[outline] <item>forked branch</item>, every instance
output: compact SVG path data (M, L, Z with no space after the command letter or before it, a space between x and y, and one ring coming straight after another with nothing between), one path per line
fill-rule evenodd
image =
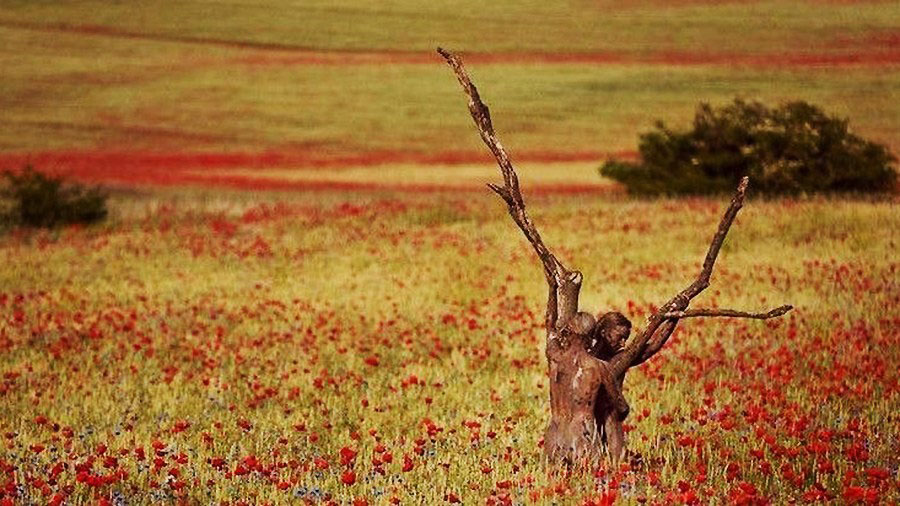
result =
M783 306L761 314L756 314L730 310L701 310L691 311L687 310L690 301L709 286L711 275L717 258L729 230L743 204L749 178L743 176L728 208L724 214L712 239L700 272L696 280L661 307L649 320L646 329L630 342L623 352L613 357L611 366L614 374L621 376L627 369L644 361L661 349L669 337L673 333L679 319L687 317L710 316L731 316L763 319L780 316L791 310L791 306Z
M522 231L541 260L550 289L548 300L547 323L548 331L555 330L558 321L563 322L577 311L579 290L581 285L581 274L576 271L569 271L550 251L544 244L536 228L527 215L516 172L505 150L494 132L489 110L482 100L459 58L450 52L438 47L437 52L449 63L469 100L468 108L482 139L494 156L500 168L504 181L503 186L492 184L487 185L506 202L510 216ZM764 319L780 316L791 310L791 306L782 306L765 313L751 313L734 310L715 310L711 309L687 310L690 301L708 287L716 260L729 230L742 206L749 180L745 176L740 182L729 206L722 218L711 242L698 277L687 287L661 307L649 320L646 329L628 344L625 350L613 357L610 362L611 370L615 376L621 377L627 369L644 361L661 349L682 318L706 316L715 317L736 317Z
M662 348L675 329L680 319L692 317L731 317L757 319L767 319L782 316L794 308L789 305L784 305L764 313L752 313L728 309L705 309L674 311L663 314L665 321L657 329L654 334L648 341L643 351L633 363L632 367L639 365L653 356Z

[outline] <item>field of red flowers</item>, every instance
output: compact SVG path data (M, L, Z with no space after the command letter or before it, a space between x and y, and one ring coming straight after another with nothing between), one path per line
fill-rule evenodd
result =
M697 102L728 103L736 96L774 103L803 98L849 120L857 133L899 150L900 4L878 0L738 1L723 0L413 1L127 2L73 0L66 2L6 2L0 10L0 170L25 167L113 186L109 221L99 226L38 232L0 229L0 505L326 505L895 504L900 502L900 303L897 196L879 201L819 199L748 201L721 252L711 286L695 305L762 309L788 303L796 307L787 317L766 321L686 320L659 355L630 374L624 389L633 411L625 423L630 451L622 464L575 472L544 461L541 436L550 415L543 341L544 280L531 250L484 182L498 177L473 128L457 83L433 49L440 44L465 55L519 168L530 212L546 241L566 264L584 271L583 310L624 312L636 325L694 277L725 203L722 199L634 200L595 173L601 159L634 157L636 137L660 119L675 127L687 125Z
M155 190L114 197L111 222L96 228L8 234L0 244L0 504L585 504L892 504L900 500L900 310L897 202L813 200L748 201L724 248L710 289L698 305L757 309L790 302L797 308L784 318L765 322L714 320L685 321L664 351L630 375L624 391L634 410L627 423L630 452L624 464L571 473L541 460L541 435L549 414L542 331L543 283L539 266L498 200L488 192L240 193L223 190ZM637 201L616 193L528 194L530 210L550 245L585 274L584 307L591 311L621 310L638 325L650 310L693 278L725 202L720 199Z

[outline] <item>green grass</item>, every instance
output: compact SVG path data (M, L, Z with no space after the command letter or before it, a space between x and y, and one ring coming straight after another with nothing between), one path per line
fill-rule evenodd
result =
M73 50L76 55L40 54L44 65L35 68L28 57L6 56L4 66L10 70L4 82L6 128L0 135L0 145L8 150L79 149L207 150L312 147L335 152L381 150L445 151L481 149L464 107L465 101L450 71L435 58L434 65L277 66L240 64L240 50L217 50L207 58L197 55L167 64L178 44L97 38L98 48ZM848 117L857 132L895 146L900 128L900 69L812 70L803 71L651 66L532 65L473 65L471 71L493 112L497 128L511 150L612 151L635 149L638 133L649 129L657 118L678 125L686 124L699 100L723 104L738 96L770 102L803 99L824 106L830 113ZM39 34L54 47L86 40L77 35ZM14 54L39 53L36 39L15 41ZM93 56L93 50L105 53L102 63Z
M638 52L665 49L780 52L789 49L834 49L837 42L855 41L897 30L900 8L893 2L720 2L686 2L680 5L659 1L634 1L626 2L573 0L549 3L532 0L491 2L440 0L425 4L411 0L386 3L365 0L288 2L283 0L262 4L243 1L185 1L174 5L159 0L137 3L113 3L98 1L57 2L7 1L2 20L115 27L133 32L176 37L190 37L289 45L308 48L429 50L439 44L458 49L496 51L566 51L625 50Z
M182 2L164 7L157 3L9 2L0 20L29 24L90 24L160 37L153 39L38 30L0 23L0 65L5 75L0 90L5 127L0 135L0 151L36 151L52 149L205 150L319 149L335 152L379 150L480 150L454 79L435 54L433 65L295 65L278 63L293 56L288 51L190 43L177 37L211 37L225 40L270 42L314 49L391 49L431 51L438 43L459 50L494 51L720 51L750 54L781 52L833 53L888 49L900 17L895 3L748 3L662 7L644 1L616 9L601 2L492 4L447 2L393 4L353 2L342 5L278 3L264 7L238 2ZM895 148L899 144L898 67L776 68L701 66L474 63L470 68L495 114L497 127L512 150L613 151L635 148L637 136L659 118L680 125L689 120L698 101L724 103L736 96L772 102L800 99L821 105L829 112L848 117L855 130Z

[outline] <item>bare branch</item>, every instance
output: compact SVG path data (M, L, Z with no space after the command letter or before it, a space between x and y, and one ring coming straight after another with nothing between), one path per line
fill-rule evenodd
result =
M728 208L724 214L714 235L705 258L700 272L696 280L666 303L649 319L648 324L644 331L628 344L625 350L611 359L612 369L615 375L620 376L629 368L644 359L646 349L649 341L663 323L667 321L666 314L686 310L691 300L709 286L709 282L715 262L729 230L742 206L749 181L749 177L743 177L740 182ZM665 332L659 349L674 329L673 326Z
M651 337L640 356L632 363L631 367L641 364L659 352L672 334L680 319L692 317L733 317L757 319L767 319L782 316L794 308L789 305L785 305L763 313L752 313L727 309L704 309L677 311L669 312L662 315L665 320Z
M749 182L749 178L745 176L741 180L729 206L722 218L716 233L711 243L703 264L702 270L696 281L679 295L685 295L690 299L697 295L709 286L709 282L713 268L719 252L727 234L731 226L743 204L745 195Z
M503 186L491 183L487 186L505 201L510 215L532 246L543 265L547 280L552 290L560 289L558 300L548 301L548 330L553 329L559 321L564 321L577 311L577 301L581 280L581 275L573 276L545 245L539 233L525 211L525 204L521 193L517 174L505 150L495 134L492 124L489 109L481 99L477 89L469 77L459 57L439 47L436 51L445 59L454 72L459 82L469 99L468 108L483 141L495 157L504 180ZM568 286L575 282L578 286Z
M544 244L537 230L526 213L524 200L521 194L517 174L504 148L494 133L489 109L481 99L476 87L471 81L459 57L439 47L437 52L443 56L454 72L464 91L469 98L468 107L481 137L496 159L504 180L504 186L489 183L488 187L500 196L507 204L510 215L532 245L544 265L546 273L555 280L561 277L566 271L564 267L555 257Z
M680 319L692 317L731 317L757 319L767 319L782 316L794 308L790 305L784 305L764 313L751 313L742 311L727 309L701 309L678 311L669 312L664 314L663 317L669 319Z

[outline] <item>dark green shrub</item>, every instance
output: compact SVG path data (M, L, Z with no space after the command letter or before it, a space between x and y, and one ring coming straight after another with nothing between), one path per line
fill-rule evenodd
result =
M0 193L9 203L5 218L11 225L18 226L50 228L63 225L95 223L104 219L107 215L106 203L107 195L98 188L88 188L78 184L65 182L61 177L49 176L27 167L19 174L8 171L4 172L5 186L0 189Z
M891 164L898 160L884 146L861 138L849 132L847 120L828 116L820 109L805 102L791 102L772 110L761 103L736 100L731 104L717 109L703 103L697 109L691 130L684 132L672 131L659 121L654 131L641 135L639 145L641 163L609 161L601 169L601 174L623 183L633 194L701 194L731 191L742 176L749 174L754 190L765 193L840 192L881 192L894 190L897 176Z

